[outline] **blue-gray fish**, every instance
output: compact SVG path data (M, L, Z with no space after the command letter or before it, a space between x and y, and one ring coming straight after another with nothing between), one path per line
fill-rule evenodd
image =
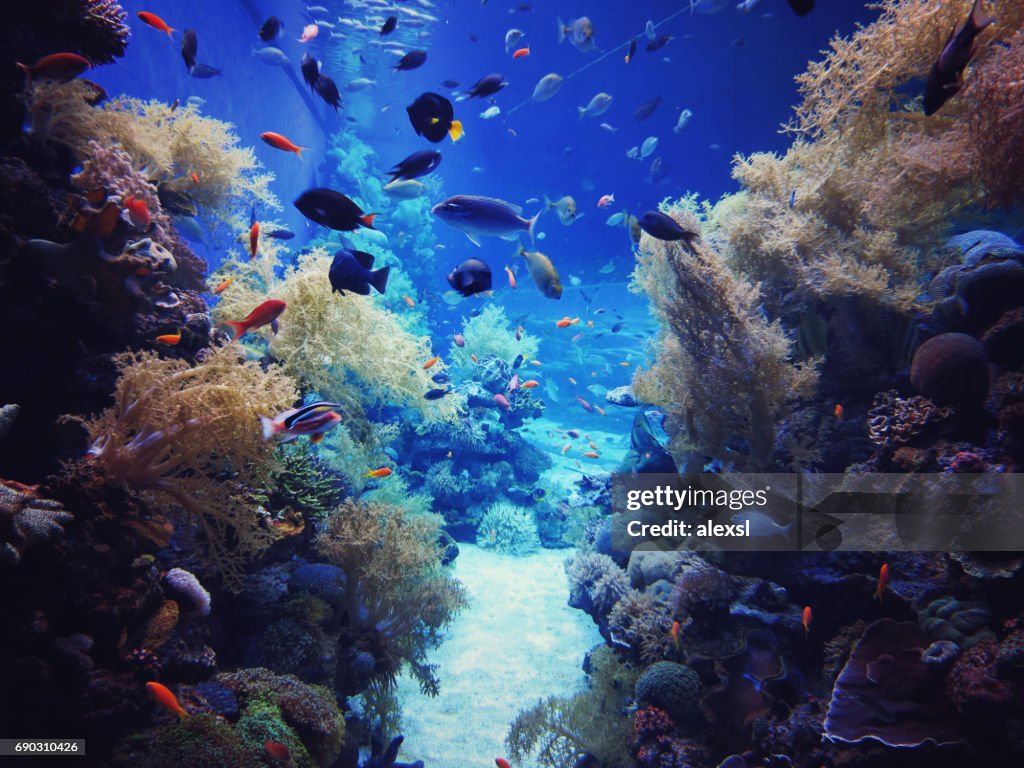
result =
M496 236L508 240L515 240L519 232L526 231L532 239L534 235L534 229L539 213L529 219L522 218L520 207L498 199L479 196L456 195L434 206L432 213L447 224L465 233L468 239L476 245L480 247L479 236Z
M560 44L568 38L571 44L582 52L593 50L595 46L593 25L588 17L581 17L566 24L561 18L557 18L559 40Z

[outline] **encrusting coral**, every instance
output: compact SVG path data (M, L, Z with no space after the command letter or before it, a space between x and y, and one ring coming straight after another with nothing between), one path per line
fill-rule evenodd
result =
M645 234L641 240L634 282L646 293L663 328L657 360L649 369L636 372L633 385L639 399L663 407L672 420L666 421L676 451L693 450L701 455L739 462L743 470L765 469L771 462L777 427L787 402L811 393L817 378L812 366L791 362L791 344L779 322L768 322L761 310L758 289L733 274L709 245L698 238L692 243L658 241ZM689 231L700 230L696 215L680 204L666 210ZM725 452L728 441L743 438L751 445L747 457Z
M233 346L207 352L193 367L180 360L162 359L152 352L125 353L115 358L121 374L114 395L115 404L97 417L81 421L89 434L90 450L79 471L94 470L101 483L147 495L147 501L187 512L187 521L202 532L210 559L232 589L237 586L241 565L268 543L253 504L246 501L247 490L265 485L272 469L273 445L262 439L257 416L278 413L295 402L297 394L290 379L276 366L263 370L258 364L245 362Z
M26 550L35 543L52 539L63 533L63 526L72 520L72 515L57 501L40 497L34 487L0 479L0 564L18 562Z

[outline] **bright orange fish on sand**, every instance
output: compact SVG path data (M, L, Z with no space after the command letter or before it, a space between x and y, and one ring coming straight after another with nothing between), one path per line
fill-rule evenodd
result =
M286 302L280 300L268 299L256 307L247 317L240 321L224 321L233 331L232 341L239 339L251 330L257 329L265 325L270 324L275 336L278 330L278 319L287 307Z
M275 741L267 740L264 744L264 748L267 756L273 761L281 763L288 763L291 759L290 753L286 745L280 743Z
M393 473L392 469L385 467L381 467L377 469L370 470L366 473L366 477L380 478L384 478L389 476Z
M123 200L123 206L128 213L132 224L137 228L145 230L150 226L151 220L150 214L147 206L144 200L129 196Z
M670 635L677 650L679 649L679 644L680 622L676 619L672 624L670 632Z
M235 277L233 276L226 279L216 286L214 290L214 294L219 294L228 288L235 279Z
M155 340L158 343L176 347L180 342L182 337L181 331L179 329L176 333L157 336Z
M556 322L556 327L560 328L565 328L571 325L572 323L571 319L567 316L566 316Z
M513 54L513 59L519 59L524 58L530 55L530 47L525 47L515 51Z
M415 301L407 295L403 295L403 299L410 308L414 308L416 305Z
M812 610L809 605L804 607L802 615L802 624L805 631L805 638L809 635L809 631L812 618Z
M509 285L511 289L515 290L517 286L515 277L511 269L506 265L505 268L508 278Z
M182 708L173 692L165 686L156 682L147 682L146 687L153 699L159 704L170 711L176 714L183 719L189 717L189 713Z
M260 225L258 221L253 223L249 233L250 251L250 260L254 259L258 251L259 238L260 234Z
M142 22L151 27L160 31L166 32L168 36L173 38L171 33L175 30L168 25L164 20L155 14L149 12L141 11L136 14Z
M293 152L301 158L301 151L309 147L295 145L290 139L280 134L273 132L265 132L260 135L262 140L269 145L279 150Z
M594 459L599 458L599 454L597 452L593 451L588 451L583 453L584 458L585 457Z
M842 404L836 403L834 410L834 414L836 418L841 420L843 419L844 411Z
M423 363L423 368L424 370L428 369L432 367L440 360L440 356L434 356Z
M539 382L535 380L527 380L520 385L520 388L527 390L537 387L539 384Z
M873 597L878 599L881 603L882 599L882 595L888 584L890 579L890 569L888 563L884 563L880 569L878 583L876 590Z
M511 768L510 762L504 758L495 758L495 763L497 768Z

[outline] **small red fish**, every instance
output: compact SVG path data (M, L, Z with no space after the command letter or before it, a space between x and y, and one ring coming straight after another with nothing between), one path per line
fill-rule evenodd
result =
M407 295L403 295L403 299L410 308L414 308L416 306L416 302L412 298Z
M423 363L423 369L426 370L432 367L440 360L440 356L434 356Z
M540 366L542 365L541 361L540 361L536 359L532 359L528 362L532 365L536 366Z
M599 458L599 454L597 452L593 451L588 451L583 453L584 458L585 457L594 459Z
M142 22L151 27L160 31L166 32L168 36L173 38L172 33L175 30L168 25L162 18L150 12L141 11L136 14Z
M289 138L278 133L272 132L265 132L260 135L262 140L273 148L285 151L293 152L301 158L301 151L309 147L295 145Z
M304 27L301 37L297 41L301 43L305 43L317 37L319 32L319 28L317 24L311 23Z
M158 343L171 346L175 346L180 343L182 336L181 331L179 330L173 334L166 334L157 336L155 340Z
M561 450L561 454L564 455L572 448L572 444L570 443L564 446Z
M602 407L595 405L593 407L601 416L605 416L606 414L605 410Z
M678 620L674 620L671 627L670 635L677 650L679 649L679 643L680 623Z
M518 374L513 374L511 379L507 388L507 392L512 392L520 387L520 383Z
M605 208L606 207L615 201L614 194L603 195L598 201L597 206L601 208Z
M480 362L475 354L471 354L470 356L473 362L473 363L477 364Z
M280 300L268 299L256 307L247 317L240 321L225 321L227 325L231 327L233 334L232 341L239 339L251 330L257 329L265 325L270 324L275 336L278 330L278 319L287 307L286 302Z
M379 478L384 478L390 476L393 472L393 470L387 467L381 467L377 469L370 470L366 473L366 477Z
M275 741L267 740L264 744L264 748L267 756L273 761L280 763L288 763L291 759L290 753L286 745Z
M150 214L147 206L144 200L139 199L133 196L128 196L123 202L124 209L128 212L130 221L135 227L145 230L150 226L151 220Z
M881 566L879 574L878 583L876 590L873 597L882 602L882 595L888 584L890 579L890 569L888 563L886 563Z
M802 615L802 624L805 631L805 638L809 635L809 631L812 618L812 610L809 605L804 607Z
M235 277L233 276L226 279L216 286L214 290L214 294L219 294L228 288L235 279Z
M260 223L257 221L252 224L249 234L250 250L250 260L254 259L257 254L260 234Z
M576 382L575 378L570 376L568 379L569 383L573 385L577 385L577 380Z
M560 329L568 327L572 324L572 320L567 316L566 316L556 322L556 327L560 328Z
M844 415L844 409L841 403L836 403L834 410L834 414L837 419L842 420Z
M511 768L510 762L504 758L495 758L496 768Z
M173 692L165 686L156 682L147 682L146 687L153 699L160 705L172 712L176 714L183 719L189 717L189 713L182 708Z
M524 58L530 55L530 47L525 47L517 50L513 53L513 59L519 59Z
M37 78L58 80L64 82L70 81L92 66L88 60L77 54L64 52L53 54L40 58L32 67L18 62L17 66L25 75L28 83Z
M509 285L511 289L515 290L517 286L515 277L511 269L506 265L505 268L508 278Z
M190 173L190 178L193 183L197 184L201 181L200 180L198 173L194 172Z
M500 393L494 395L493 398L494 401L498 406L507 411L510 410L510 403L506 396Z
M581 397L577 396L576 399L579 404L583 407L585 411L592 413L596 408L586 400Z
M520 385L520 388L527 390L537 387L539 384L539 382L535 380L527 380Z

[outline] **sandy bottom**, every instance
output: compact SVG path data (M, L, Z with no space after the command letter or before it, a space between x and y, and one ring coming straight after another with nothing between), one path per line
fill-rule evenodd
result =
M496 554L460 543L461 552L455 564L455 575L466 585L471 603L452 624L446 642L432 653L431 661L440 665L441 694L434 699L422 695L415 680L402 676L397 690L403 706L404 745L399 758L404 761L423 760L428 768L492 768L495 758L506 754L504 742L510 724L520 709L550 695L568 695L582 688L585 677L580 667L585 653L602 639L588 615L568 607L566 579L562 565L570 550L544 550L528 557L515 557ZM531 768L531 764L519 764L515 768Z

